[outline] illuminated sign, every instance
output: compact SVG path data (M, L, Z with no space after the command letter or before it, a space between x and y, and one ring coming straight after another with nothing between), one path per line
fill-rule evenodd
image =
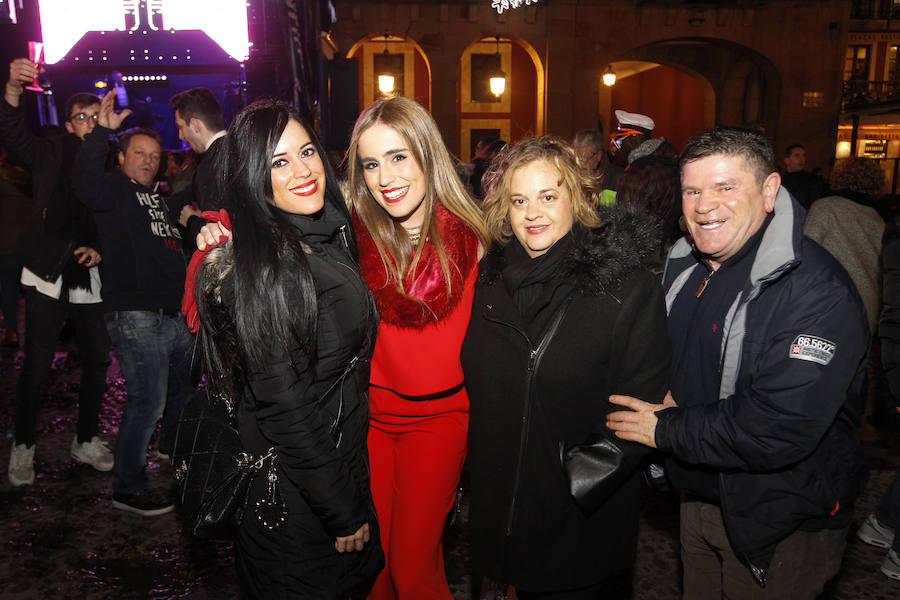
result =
M496 9L498 14L502 14L504 10L514 9L524 5L530 5L539 1L537 0L492 0L492 7Z
M204 32L226 52L237 60L242 61L248 59L250 43L248 35L247 0L38 0L44 48L45 63L52 64L60 61L86 33L93 31L167 31L199 30Z

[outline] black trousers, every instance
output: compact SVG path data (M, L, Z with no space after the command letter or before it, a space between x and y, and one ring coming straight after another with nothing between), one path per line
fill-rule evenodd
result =
M17 390L15 425L15 443L33 446L37 417L40 407L43 388L50 371L58 338L67 318L73 323L82 369L77 426L77 436L79 443L88 441L97 434L99 413L106 386L106 374L110 361L110 342L103 316L102 304L70 304L67 299L67 291L63 290L60 301L38 292L34 287L26 287L24 362Z

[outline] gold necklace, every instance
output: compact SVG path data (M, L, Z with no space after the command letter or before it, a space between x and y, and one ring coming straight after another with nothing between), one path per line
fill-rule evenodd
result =
M421 226L418 227L406 229L406 233L408 234L410 241L413 246L417 245L421 237Z

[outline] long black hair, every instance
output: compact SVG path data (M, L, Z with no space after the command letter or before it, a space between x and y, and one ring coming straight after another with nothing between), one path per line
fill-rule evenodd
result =
M234 318L235 340L218 339L214 331L229 329L212 322L212 329L208 329L204 312L223 315L210 305L211 299L198 280L198 306L206 331L201 338L207 372L236 375L240 367L234 360L240 358L248 370L259 371L265 367L274 348L289 352L299 346L314 363L317 315L316 289L300 232L287 215L274 206L271 179L271 167L275 149L286 126L292 119L304 128L322 159L326 174L325 201L346 216L347 212L337 181L315 132L293 107L278 101L266 100L251 104L236 117L228 131L223 151L218 153L216 169L223 175L223 204L230 216L232 228L230 267L227 278L235 303L229 312Z

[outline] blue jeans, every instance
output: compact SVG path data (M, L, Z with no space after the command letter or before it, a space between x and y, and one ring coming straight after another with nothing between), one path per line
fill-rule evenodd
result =
M114 451L115 460L113 490L117 494L138 494L147 486L146 459L148 445L157 423L165 411L173 416L170 420L174 425L190 392L190 363L193 346L193 337L187 329L183 315L169 316L153 311L118 311L105 314L106 324L124 376L127 398ZM167 432L165 423L161 436L175 434Z

